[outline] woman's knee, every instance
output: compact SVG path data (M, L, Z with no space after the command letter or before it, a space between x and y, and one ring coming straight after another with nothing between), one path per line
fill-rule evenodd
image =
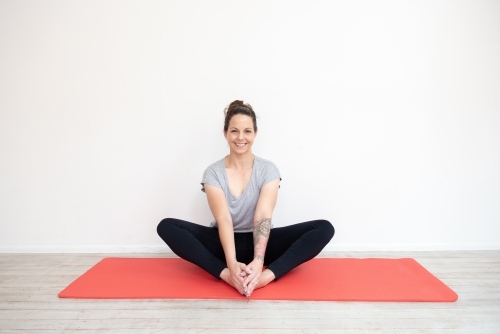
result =
M157 232L159 236L163 239L169 235L170 234L169 231L174 225L176 221L176 219L170 218L165 218L158 224L157 228Z
M319 220L315 223L317 224L317 228L321 229L322 232L325 237L326 238L327 238L329 242L333 237L335 233L335 230L332 224L327 220L321 219L323 220Z

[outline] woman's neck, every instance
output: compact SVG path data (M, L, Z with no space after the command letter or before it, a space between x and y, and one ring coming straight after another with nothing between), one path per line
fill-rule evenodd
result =
M254 155L250 152L244 155L238 155L230 153L225 159L225 167L231 169L252 169L253 167L254 159Z

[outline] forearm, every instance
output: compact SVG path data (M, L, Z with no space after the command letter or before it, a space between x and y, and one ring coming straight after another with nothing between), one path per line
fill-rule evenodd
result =
M269 238L271 226L272 219L270 218L260 218L255 220L254 225L253 237L254 245L254 259L260 260L264 263L264 258L267 245Z
M226 260L226 263L228 266L236 262L236 256L234 238L234 233L232 223L231 221L223 221L218 223L219 237L223 248Z

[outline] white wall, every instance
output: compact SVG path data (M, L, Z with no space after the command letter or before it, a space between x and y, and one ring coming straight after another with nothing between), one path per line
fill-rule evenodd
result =
M258 113L260 130L253 153L276 162L283 176L274 222L278 226L324 217L334 224L337 233L328 248L332 250L391 250L500 249L500 2L496 1L155 1L34 1L1 0L0 9L0 252L159 251L167 248L156 234L156 225L163 217L177 217L207 225L212 218L199 184L204 167L228 153L222 133L223 107L236 98L250 102Z

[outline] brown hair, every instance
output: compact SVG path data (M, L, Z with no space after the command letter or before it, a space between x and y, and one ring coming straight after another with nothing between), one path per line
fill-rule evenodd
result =
M224 123L224 131L227 132L231 118L235 115L240 114L246 115L252 118L254 131L257 131L256 115L251 106L251 105L240 100L236 100L230 103L230 104L224 111L225 118Z

